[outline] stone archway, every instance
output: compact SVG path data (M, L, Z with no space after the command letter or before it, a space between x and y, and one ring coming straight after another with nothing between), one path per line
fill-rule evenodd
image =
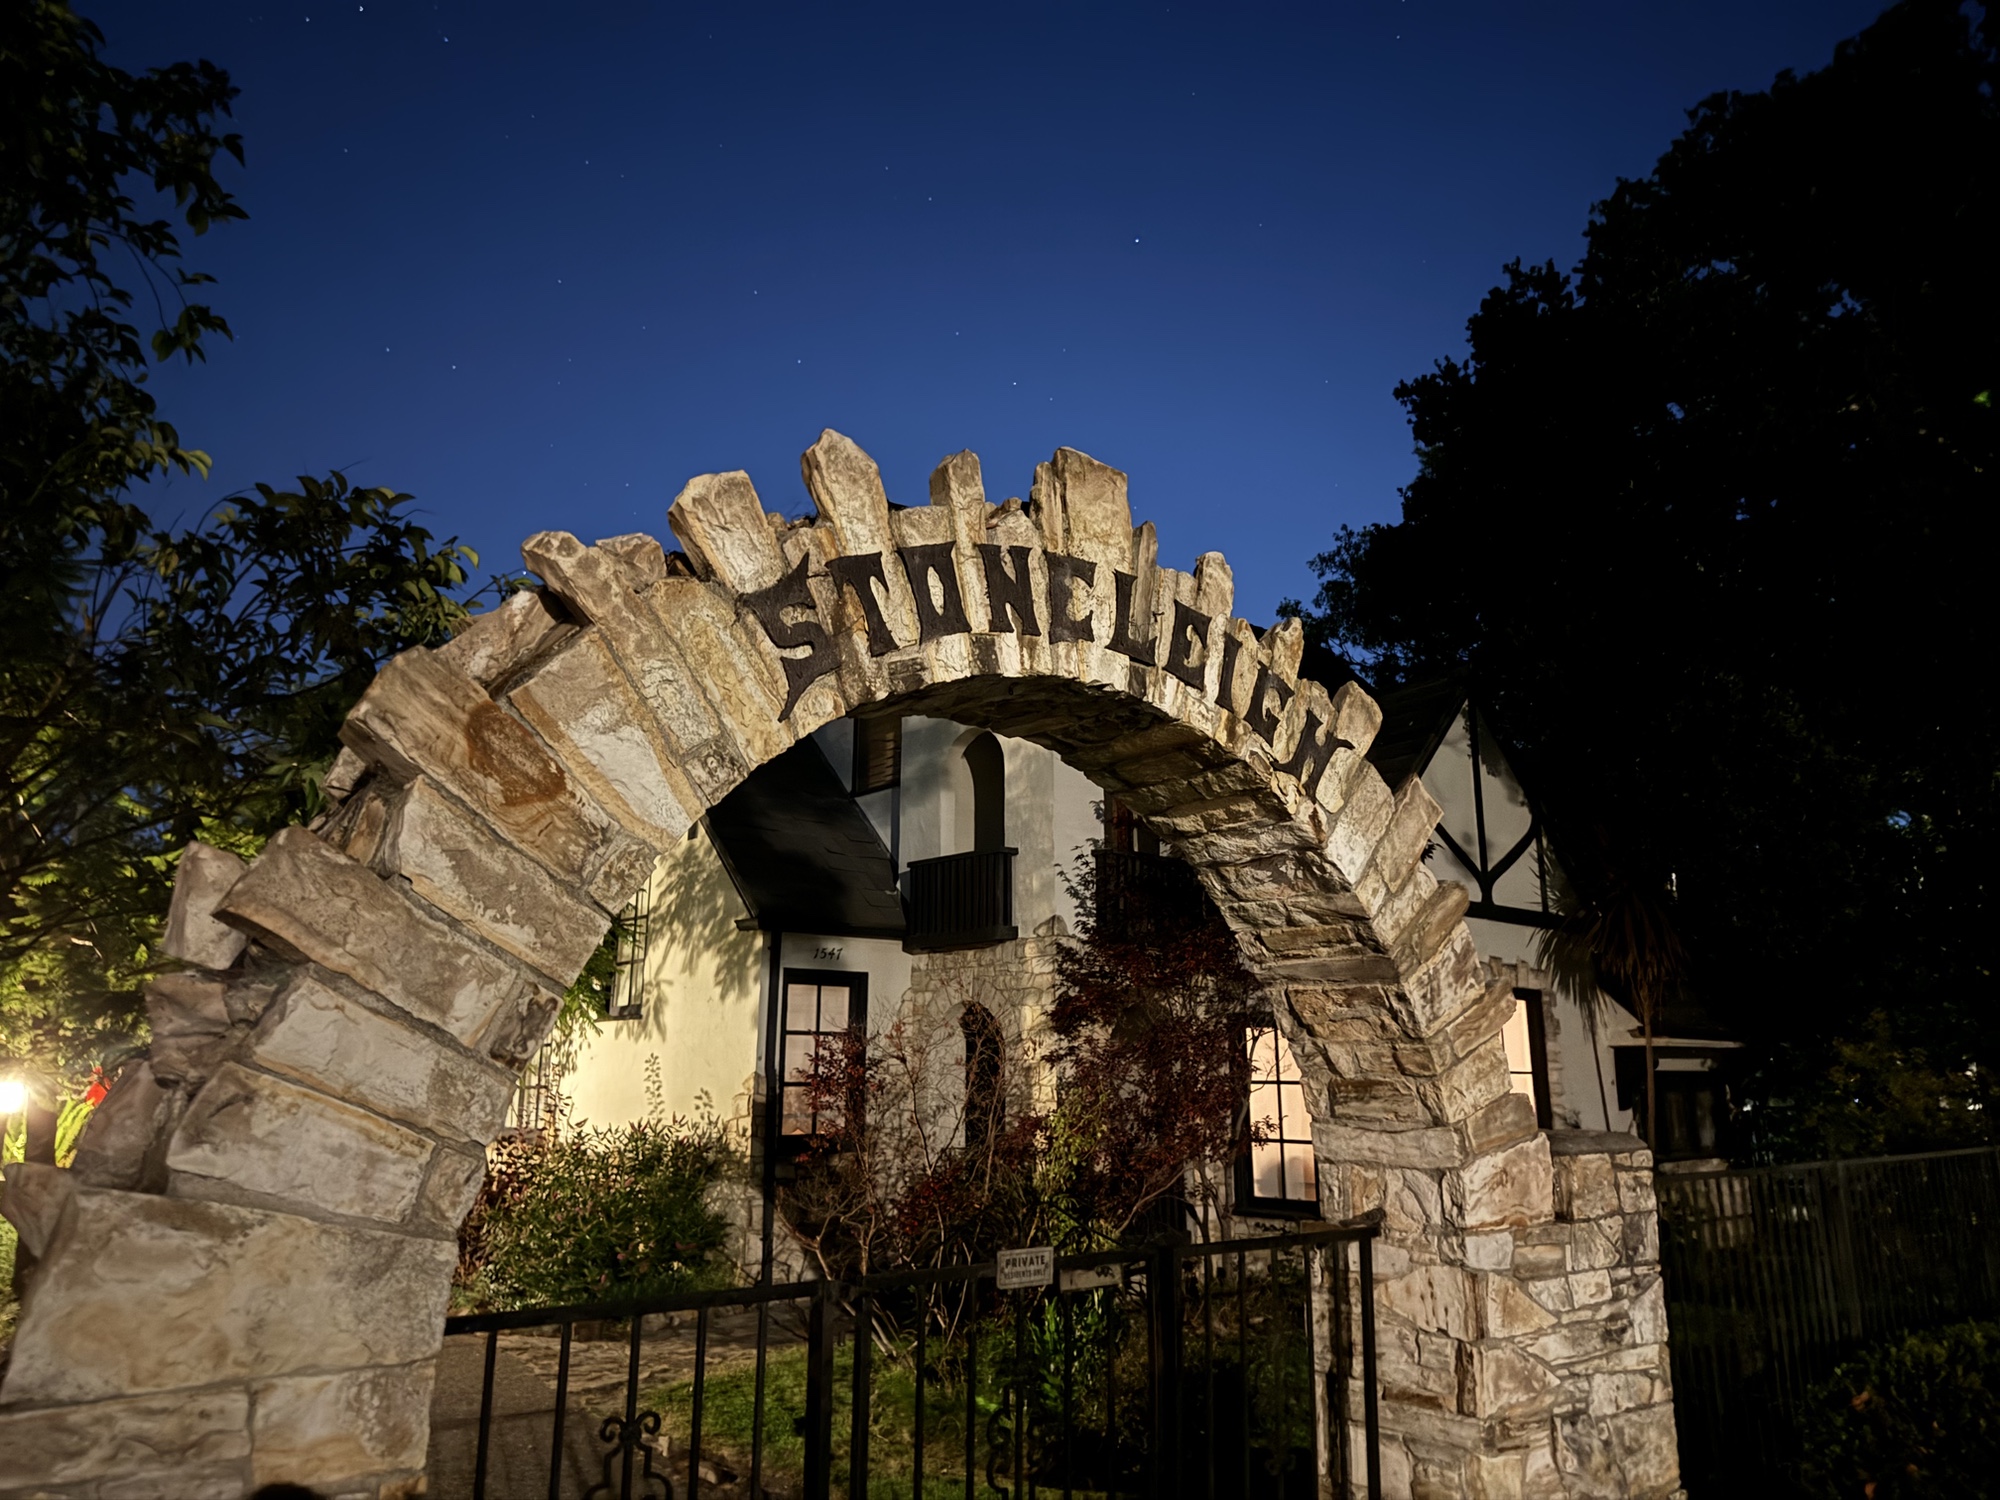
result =
M1197 872L1271 993L1311 1085L1328 1211L1385 1215L1378 1271L1388 1492L1427 1495L1668 1494L1677 1484L1647 1158L1612 1139L1552 1145L1508 1083L1500 1029L1512 991L1485 975L1462 919L1463 891L1438 886L1421 864L1438 808L1417 780L1391 790L1363 757L1381 716L1364 692L1300 681L1297 625L1260 633L1231 614L1232 578L1219 553L1185 573L1158 566L1152 525L1132 526L1123 474L1067 448L1037 469L1029 503L988 504L972 454L939 466L927 506L892 508L871 459L830 432L803 456L815 519L770 517L743 473L697 477L669 512L680 552L638 535L587 546L565 533L538 534L523 551L547 588L517 595L448 646L392 661L349 717L329 818L279 835L248 869L196 850L177 888L173 943L194 968L157 988L154 1079L116 1090L74 1171L10 1171L5 1206L36 1262L0 1403L0 1494L227 1493L279 1478L370 1496L414 1493L455 1241L513 1082L568 982L658 854L755 767L854 707L895 704L1049 745L1120 798Z

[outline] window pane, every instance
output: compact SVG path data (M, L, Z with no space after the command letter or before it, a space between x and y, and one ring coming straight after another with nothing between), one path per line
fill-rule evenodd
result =
M1254 1195L1261 1198L1280 1199L1284 1196L1283 1185L1283 1150L1280 1146L1259 1144L1251 1147L1251 1160Z
M1274 1029L1270 1033L1275 1047L1276 1061L1276 1076L1288 1082L1299 1082L1302 1076L1288 1042L1281 1033Z
M807 1077L818 1039L812 1035L787 1035L785 1039L785 1057L784 1080L789 1086L802 1081Z
M793 982L786 986L785 1029L796 1031L811 1031L817 1029L816 1005L818 988L817 984Z
M819 992L819 1030L823 1032L834 1032L846 1029L849 1024L849 987L844 986L821 986Z
M1281 1123L1281 1090L1279 1085L1271 1083L1252 1083L1249 1092L1249 1120L1254 1130L1275 1138Z
M1303 1143L1287 1143L1284 1147L1286 1196L1295 1200L1312 1202L1317 1200L1316 1178L1314 1158L1310 1145Z
M1275 1048L1276 1032L1268 1027L1249 1030L1247 1037L1252 1079L1267 1079L1276 1076L1277 1062Z
M1525 1001L1517 1001L1503 1028L1503 1034L1509 1071L1516 1074L1525 1073L1532 1074L1532 1061L1529 1037L1529 1026Z
M793 1086L786 1086L783 1093L783 1133L788 1134L802 1135L811 1133L812 1121L811 1113L804 1090Z

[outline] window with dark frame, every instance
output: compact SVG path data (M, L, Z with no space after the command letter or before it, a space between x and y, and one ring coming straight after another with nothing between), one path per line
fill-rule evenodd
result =
M853 791L856 796L897 786L900 781L902 734L902 719L892 716L858 718L854 722L855 760L853 778Z
M1237 1164L1235 1205L1238 1215L1316 1216L1320 1208L1309 1112L1305 1105L1303 1078L1288 1042L1268 1016L1246 1019L1241 1033L1249 1064L1244 1137Z
M809 1082L811 1063L821 1045L834 1045L847 1035L860 1033L865 1026L867 977L864 973L786 969L784 973L783 1024L781 1039L782 1093L781 1134L796 1143L808 1140L841 1120L813 1107Z
M974 1155L983 1153L998 1133L1002 1120L1001 1076L1003 1039L998 1023L987 1008L976 1002L968 1002L959 1018L965 1049L965 1099L963 1138L966 1151Z
M618 917L615 927L615 954L612 984L605 1001L607 1019L641 1019L644 1013L645 966L650 934L650 890L643 885Z
M1542 991L1518 988L1514 991L1515 1007L1503 1027L1503 1039L1506 1050L1511 1089L1529 1098L1534 1108L1539 1129L1552 1129L1552 1108Z

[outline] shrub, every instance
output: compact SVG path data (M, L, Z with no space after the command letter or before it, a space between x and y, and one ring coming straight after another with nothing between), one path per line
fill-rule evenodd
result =
M676 1119L500 1143L490 1153L487 1183L461 1235L460 1287L463 1299L498 1307L549 1306L646 1298L719 1283L728 1273L720 1258L727 1223L708 1203L709 1190L723 1176L729 1157L720 1126Z
M1877 1346L1844 1365L1808 1399L1800 1424L1804 1455L1802 1478L1810 1495L1868 1500L1971 1500L2000 1493L2000 1324L1971 1322L1937 1330L1913 1333Z

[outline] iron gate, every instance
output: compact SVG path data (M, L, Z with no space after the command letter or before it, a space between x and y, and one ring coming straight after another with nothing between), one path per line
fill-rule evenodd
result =
M993 1265L691 1294L647 1302L452 1317L432 1446L433 1492L470 1494L477 1500L697 1500L697 1496L924 1497L1138 1496L1212 1500L1380 1495L1372 1288L1372 1223L1208 1243L1166 1238L1142 1247L1058 1259L1050 1288L1000 1292ZM449 1405L454 1382L465 1389L460 1411Z

